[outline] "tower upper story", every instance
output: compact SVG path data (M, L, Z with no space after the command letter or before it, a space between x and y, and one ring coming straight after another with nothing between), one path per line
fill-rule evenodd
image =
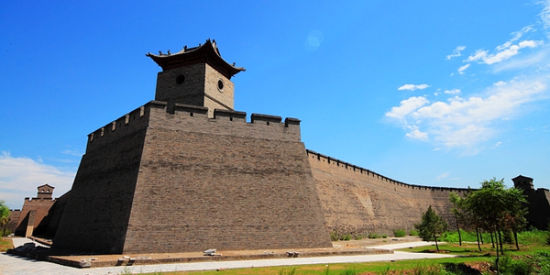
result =
M515 188L520 189L525 192L534 191L533 178L528 177L521 175L518 176L512 179Z
M52 199L52 197L53 191L55 187L51 186L48 184L43 184L45 185L38 186L37 189L38 189L37 196L38 199Z
M209 117L212 117L214 109L234 110L234 84L230 80L232 76L245 69L228 63L222 58L215 41L208 39L204 44L197 47L191 48L184 47L181 51L173 54L169 52L165 54L161 52L157 55L148 53L147 55L161 67L163 71L158 73L155 100L162 101L208 107L209 111Z

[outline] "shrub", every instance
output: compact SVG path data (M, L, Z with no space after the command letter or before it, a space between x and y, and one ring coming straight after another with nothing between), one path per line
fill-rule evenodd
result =
M514 260L508 256L506 255L500 259L499 266L499 272L503 274L523 275L523 274L527 275L533 273L534 269L534 265L533 261L528 262L524 260Z
M352 234L348 233L340 233L337 231L333 231L329 233L331 234L330 235L331 241L337 241L342 240L347 241L352 239L353 238Z
M382 237L383 238L387 238L387 234L383 234Z
M338 232L334 231L331 231L330 234L331 241L337 241L339 240L339 236Z
M409 231L409 235L412 236L418 236L418 231L416 229L412 229L410 230Z
M394 230L393 233L395 237L404 237L406 234L405 230L401 229L396 229L398 230Z
M550 274L550 252L546 251L542 250L544 251L537 251L533 257L534 261L534 265L538 266L540 268L539 270L539 274Z
M374 233L369 233L368 236L369 239L375 239L380 237L378 234Z

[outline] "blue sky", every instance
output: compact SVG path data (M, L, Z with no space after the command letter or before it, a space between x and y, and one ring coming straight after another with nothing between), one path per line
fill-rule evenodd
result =
M235 76L235 108L242 111L296 117L302 119L302 138L307 148L366 168L407 183L437 186L476 187L485 179L502 178L511 187L511 178L521 174L534 178L536 187L550 188L550 6L550 1L384 1L349 1L337 4L333 1L152 1L148 3L139 1L8 1L0 8L0 90L2 97L0 143L0 198L13 208L20 208L24 197L35 196L36 186L47 183L56 187L54 195L59 196L69 189L85 147L87 134L154 98L157 67L144 53L170 50L175 53L185 45L194 46L210 38L215 39L224 59L248 70Z

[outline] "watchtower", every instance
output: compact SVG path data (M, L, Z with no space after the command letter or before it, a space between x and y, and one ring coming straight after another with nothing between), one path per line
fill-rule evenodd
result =
M47 184L43 184L45 185L38 186L37 189L38 189L37 196L38 199L52 199L52 194L55 187L51 186Z
M520 189L525 193L527 192L534 191L533 178L528 177L521 175L520 175L512 179L513 183L514 181L514 187Z
M230 80L232 76L245 69L228 63L222 58L215 41L209 39L203 44L193 48L187 48L187 45L180 51L174 54L161 52L157 55L149 53L147 55L161 67L163 71L158 73L155 100L168 102L170 104L176 103L207 107L209 109L208 116L212 118L214 109L218 109L234 111L234 84Z

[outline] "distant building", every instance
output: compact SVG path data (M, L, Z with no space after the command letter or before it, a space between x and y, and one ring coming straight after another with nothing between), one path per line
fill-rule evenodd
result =
M527 220L530 225L543 230L548 228L550 221L550 193L548 189L542 188L534 189L533 180L532 178L520 175L512 179L514 183L514 187L518 189L522 190L528 202L528 209Z
M8 225L8 229L13 232L18 236L26 236L24 237L32 236L34 230L48 214L50 209L57 199L51 198L55 187L45 184L37 187L38 191L37 196L31 199L27 197L24 202L22 210L17 209L11 210L10 219Z

